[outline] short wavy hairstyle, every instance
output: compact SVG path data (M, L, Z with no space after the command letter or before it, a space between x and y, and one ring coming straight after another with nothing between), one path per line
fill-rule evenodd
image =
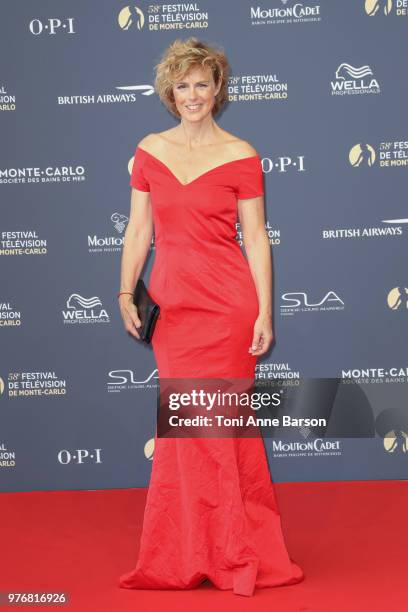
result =
M224 51L220 48L206 43L193 36L184 40L176 39L166 48L160 60L154 67L156 74L154 84L155 90L160 99L171 113L179 119L180 115L176 106L173 91L173 85L187 74L189 70L197 67L210 68L216 85L221 81L221 85L212 109L212 115L216 115L228 100L228 81L230 70L230 66Z

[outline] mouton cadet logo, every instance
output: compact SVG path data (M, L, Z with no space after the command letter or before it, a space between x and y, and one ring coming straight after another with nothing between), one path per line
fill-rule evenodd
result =
M88 233L87 240L88 252L92 254L108 253L121 252L124 242L124 234L129 220L128 216L118 212L115 212L110 215L110 225L108 230L102 231L100 233L95 230L92 235ZM112 233L112 228L115 230L116 234Z
M287 0L281 0L281 3L273 2L273 4L278 4L278 6L270 6L266 7L252 4L249 8L249 17L253 26L272 25L295 24L317 23L322 21L321 13L321 9L320 5L314 2L302 3L304 2L294 2Z

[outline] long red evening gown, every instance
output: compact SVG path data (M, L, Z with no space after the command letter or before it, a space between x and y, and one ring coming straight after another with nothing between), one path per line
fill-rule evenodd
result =
M257 294L248 263L236 239L237 200L263 195L263 176L260 156L254 155L224 163L205 172L184 185L161 160L138 146L135 152L130 185L138 190L150 191L155 231L155 258L148 289L151 295L161 306L161 316L157 321L152 342L159 375L166 378L237 377L254 378L257 358L248 352L258 311ZM138 560L135 568L120 577L119 585L124 588L145 589L191 589L208 579L219 589L231 589L237 594L252 596L255 587L268 587L298 583L305 577L303 571L288 555L283 536L280 517L262 437L242 438L174 438L156 437L151 476L147 497Z

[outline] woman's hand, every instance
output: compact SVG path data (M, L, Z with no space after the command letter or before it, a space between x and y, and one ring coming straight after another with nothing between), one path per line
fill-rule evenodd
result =
M259 356L267 352L272 343L274 337L272 329L272 319L271 315L263 314L259 314L255 322L254 327L253 338L251 347L248 350L253 356Z
M141 322L139 318L137 308L133 303L133 299L131 295L127 294L121 294L118 299L121 315L124 322L125 329L135 337L140 340L140 336L136 328L141 328Z

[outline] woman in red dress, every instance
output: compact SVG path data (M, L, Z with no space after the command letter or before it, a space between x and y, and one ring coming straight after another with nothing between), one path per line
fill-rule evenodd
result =
M254 379L257 359L267 351L273 340L271 308L271 258L269 241L265 230L263 176L260 157L252 145L219 127L214 118L227 99L228 63L223 52L192 37L171 43L156 68L156 91L170 112L181 120L176 127L145 136L136 147L131 178L131 211L124 242L121 281L120 307L126 329L137 338L140 322L131 294L149 251L154 228L156 250L148 291L162 309L151 341L160 378L193 379L197 378ZM132 589L191 589L208 579L219 589L232 589L235 594L251 596L256 588L298 583L304 578L303 571L288 555L262 437L189 438L156 436L151 476L146 503L138 560L134 569L120 577L120 587ZM247 259L243 254L236 238L237 215L240 221Z

